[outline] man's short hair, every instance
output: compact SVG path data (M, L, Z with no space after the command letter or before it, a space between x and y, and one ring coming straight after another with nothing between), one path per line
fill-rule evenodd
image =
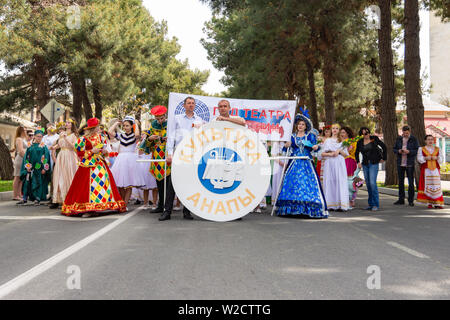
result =
M222 102L227 102L228 107L231 107L230 102L228 100L224 99L223 99L219 101L218 104L218 105Z
M189 96L184 99L184 103L183 104L185 105L188 99L189 100L190 99L194 101L195 103L195 98Z
M406 125L402 127L402 131L410 131L410 127Z

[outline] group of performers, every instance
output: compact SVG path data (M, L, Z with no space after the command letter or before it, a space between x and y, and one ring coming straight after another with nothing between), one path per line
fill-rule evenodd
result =
M150 212L161 213L160 221L169 220L175 196L170 177L173 150L183 137L183 131L171 138L167 136L167 107L155 105L150 111L154 118L148 129L141 133L139 129L139 122L130 116L110 124L108 131L104 130L97 118L88 119L87 124L79 135L75 121L71 119L55 128L49 127L45 139L43 130L35 130L33 143L29 145L19 139L17 162L21 161L19 176L23 184L23 196L19 204L26 204L31 200L36 206L48 198L50 183L52 196L51 208L61 207L62 214L68 216L87 216L108 212L125 212L134 187L144 192L144 205L148 203L150 189L158 193L158 201L153 197L155 206ZM300 114L296 116L290 141L285 143L277 142L269 144L272 156L286 155L290 160L273 160L273 172L270 193L277 216L306 216L312 218L327 218L330 211L347 211L354 208L356 193L363 181L358 176L360 169L356 154L358 139L351 129L335 124L322 128L321 133L314 129L308 115ZM426 136L426 146L419 150L417 160L422 166L422 175L420 180L418 201L442 205L439 175L439 166L442 162L442 152L436 147L432 136ZM189 97L184 102L186 114L176 116L176 128L188 131L203 124L202 120L194 114L195 100ZM219 102L219 116L216 121L228 121L245 126L245 119L229 116L230 106L226 99ZM166 162L138 162L138 159L166 159ZM186 208L183 213L184 219L194 219Z

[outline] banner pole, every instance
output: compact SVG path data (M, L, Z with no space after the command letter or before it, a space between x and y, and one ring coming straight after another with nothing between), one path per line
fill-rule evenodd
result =
M275 210L276 206L276 202L277 202L283 180L284 180L285 168L288 161L285 160L285 163L283 165L282 177L281 178L278 187L276 195L277 193L277 195L272 208L271 216L273 216L273 214ZM289 147L286 154L289 155L290 149L290 147Z

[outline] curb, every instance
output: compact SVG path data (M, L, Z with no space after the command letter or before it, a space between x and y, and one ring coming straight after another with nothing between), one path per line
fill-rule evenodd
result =
M385 187L379 187L378 185L378 189L379 193L384 194L395 196L399 197L398 196L398 189L387 188ZM449 205L450 205L450 197L446 196L444 196L444 204ZM363 190L367 191L367 190L366 186L362 187L361 190ZM415 199L417 199L417 191L415 194ZM407 190L404 191L407 192Z
M13 191L7 191L5 192L0 192L0 201L8 201L12 199L13 195Z

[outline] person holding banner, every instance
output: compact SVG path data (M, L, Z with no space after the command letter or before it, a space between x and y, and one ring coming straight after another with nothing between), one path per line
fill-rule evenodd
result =
M286 146L290 148L290 154L287 156L301 156L306 158L292 160L288 165L285 176L282 181L281 190L275 203L277 216L298 215L304 215L313 218L328 218L328 213L325 198L322 191L319 178L313 165L311 152L318 150L317 139L316 135L312 131L312 122L304 115L297 115L295 119L294 132L291 136L291 141L286 143Z
M176 147L180 143L184 136L190 133L194 128L198 128L203 124L203 120L198 116L194 112L196 104L194 97L188 97L184 99L183 106L185 110L184 114L176 115L174 121L174 131L171 136L168 137L167 146L167 165L171 164L173 155ZM166 197L163 214L160 216L159 221L169 220L172 212L175 193L170 176L167 176L166 181ZM184 219L192 220L193 218L189 210L185 206L183 209L183 215Z
M219 101L218 106L219 116L214 119L214 121L227 121L238 125L245 126L246 122L244 118L237 116L231 116L230 114L231 108L230 103L228 100L222 99L224 100Z

